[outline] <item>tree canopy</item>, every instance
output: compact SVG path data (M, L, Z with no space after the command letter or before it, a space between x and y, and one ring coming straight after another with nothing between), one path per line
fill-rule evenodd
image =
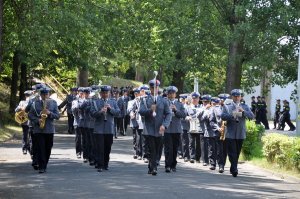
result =
M144 0L140 1L128 0L88 0L84 1L66 0L32 0L28 1L12 0L4 1L2 17L3 21L3 36L1 40L4 51L0 50L1 79L13 79L13 65L26 64L27 77L34 76L42 76L49 73L60 79L65 86L73 86L78 73L86 71L85 75L77 77L88 79L90 84L96 83L105 76L116 76L139 80L145 82L153 77L151 71L158 70L163 86L176 85L182 93L192 91L193 78L198 76L200 92L214 95L238 87L246 90L259 83L260 79L266 75L266 71L273 71L272 83L283 84L296 80L298 35L300 35L300 2L295 0L208 0Z

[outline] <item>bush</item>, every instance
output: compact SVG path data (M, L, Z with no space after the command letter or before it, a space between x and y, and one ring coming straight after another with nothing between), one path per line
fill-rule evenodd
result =
M263 144L263 153L265 156L268 162L275 163L279 165L280 167L284 167L288 169L295 169L300 170L300 138L288 137L288 136L275 133L272 133L267 135L262 138Z
M261 138L263 135L265 130L263 126L262 125L258 125L253 121L248 121L246 122L247 134L246 138L244 141L242 151L243 155L246 160L249 160L253 158L254 157L262 157L262 145Z

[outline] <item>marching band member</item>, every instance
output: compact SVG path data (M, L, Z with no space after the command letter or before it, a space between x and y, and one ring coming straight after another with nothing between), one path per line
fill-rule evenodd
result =
M130 125L132 129L133 133L133 137L134 155L134 159L136 159L141 160L143 156L143 141L142 137L143 125L141 117L139 113L138 112L140 108L140 99L139 94L140 96L140 92L139 88L134 88L133 91L135 98L132 100L128 102L128 111L130 118Z
M183 132L182 129L181 119L186 117L185 116L185 110L182 104L176 100L175 100L178 89L174 86L170 86L166 89L167 93L168 101L169 103L172 115L171 121L169 127L165 130L164 139L165 164L165 170L168 174L171 170L176 173L176 167L177 163L176 159L177 157L177 153L179 145L180 137Z
M110 157L111 147L113 143L114 127L114 118L120 114L120 110L115 100L109 98L110 90L111 92L111 87L107 85L103 85L100 92L101 98L97 99L93 102L93 106L91 108L91 115L95 118L94 129L94 135L96 146L96 160L97 164L98 172L102 172L104 168L104 170L108 170L108 165Z
M53 140L55 131L54 120L58 120L60 116L58 109L57 102L49 98L50 88L44 87L40 89L41 100L34 101L30 109L29 115L28 115L32 123L33 127L33 133L35 134L37 143L37 157L39 169L39 173L43 173L46 172L48 162L50 157L53 144Z
M190 126L189 120L188 122L185 118L182 118L181 123L182 123L183 133L181 134L182 148L182 154L184 161L184 162L188 162L190 160L189 143L189 139L188 134ZM187 113L187 107L190 103L188 99L188 94L181 94L180 96L180 100L184 107L185 113L186 115Z
M82 110L79 108L83 102L84 100L84 89L83 87L79 87L78 90L78 95L76 99L72 102L72 106L71 109L74 116L74 120L75 138L75 145L76 155L79 160L81 158L82 150L82 133L84 125L84 119Z
M209 152L208 147L209 149L209 143L210 137L212 137L215 135L214 134L209 124L209 116L211 105L210 103L211 99L211 95L203 95L202 98L202 111L203 111L200 117L200 125L201 131L200 135L201 155L201 159L203 163L203 166L207 166L209 163ZM213 170L214 168L212 165L211 169ZM212 153L211 156L210 160L212 160Z
M220 104L220 99L216 97L212 97L212 106L209 120L210 122L211 127L214 132L214 137L211 137L209 141L209 157L211 157L210 161L211 165L212 165L210 169L214 170L213 166L214 167L216 166L216 162L218 163L219 169L219 173L223 173L224 171L223 141L220 137L221 137L221 133L224 133L225 127L221 125L223 125L223 123L221 117L222 110Z
M37 147L37 141L36 134L33 133L33 124L29 117L29 133L31 137L31 150L32 166L34 170L38 170L39 169L38 162L38 157L37 152L38 154ZM31 99L30 99L28 104L26 108L25 107L25 112L29 113L30 110L32 105L35 101L40 100L40 89L46 87L46 85L42 84L37 84L33 86L32 85L33 94Z
M167 100L162 97L157 95L158 87L160 83L156 78L154 80L150 80L149 83L151 94L141 100L140 109L139 113L144 117L144 129L143 133L147 135L147 143L149 147L149 154L150 152L149 160L148 169L148 174L157 175L157 159L158 155L162 142L162 136L167 128L169 127L172 115Z
M225 104L222 110L221 118L227 122L225 138L226 140L227 151L229 158L231 164L230 171L233 177L237 177L238 173L238 167L237 169L238 160L242 147L244 139L246 138L246 118L253 120L254 116L247 104L241 104L240 99L241 101L241 97L242 91L239 89L235 89L231 91L231 94L233 101Z
M73 116L71 108L72 108L72 103L76 98L77 92L77 88L75 87L70 89L71 93L67 95L67 96L63 102L58 106L59 110L60 110L64 107L66 107L68 120L68 132L69 134L73 134L74 132L74 125L73 127L74 120L74 116Z
M142 145L143 157L144 163L149 163L148 158L149 160L150 155L149 150L149 146L147 142L147 138L148 136L145 130L143 130L142 135ZM146 96L147 98L147 94L148 96L150 91L149 89L149 86L145 85L143 85L139 87L140 93L140 103ZM143 123L144 117L142 116L141 115L142 123L143 128L144 128L144 124Z
M23 134L22 135L22 151L24 155L27 154L27 150L29 149L29 142L28 138L29 128L29 121L27 120L21 124ZM15 110L16 113L22 111L25 113L26 113L25 110L28 104L29 104L30 96L31 96L33 92L30 90L28 90L24 92L25 98L25 100L21 100L19 103L19 104Z
M202 108L200 106L199 102L200 98L200 94L197 92L192 92L191 94L192 100L191 104L187 107L187 115L186 120L189 121L190 125L189 134L189 144L190 158L190 162L192 163L196 162L200 162L201 151L200 140L200 133L202 133L202 129L200 129L200 122L199 117L201 117Z

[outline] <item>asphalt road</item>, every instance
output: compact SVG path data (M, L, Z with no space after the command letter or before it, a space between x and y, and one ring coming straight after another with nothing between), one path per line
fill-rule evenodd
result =
M151 199L204 198L300 198L300 180L292 178L282 178L269 172L246 163L239 165L239 175L236 179L230 175L227 166L224 174L220 174L216 171L209 171L208 167L205 167L200 164L185 163L180 159L176 173L164 173L164 159L162 158L161 165L158 169L158 176L152 176L147 174L147 165L140 160L136 160L132 158L132 140L131 136L120 137L113 144L109 171L99 173L92 167L82 161L82 159L77 159L75 155L74 142L74 135L60 134L56 134L54 141L54 145L46 174L39 174L31 168L30 155L23 155L21 151L21 141L17 138L0 144L0 198L40 198L62 199L87 198L102 198L100 199L125 198L131 199L140 198L144 199L151 198Z

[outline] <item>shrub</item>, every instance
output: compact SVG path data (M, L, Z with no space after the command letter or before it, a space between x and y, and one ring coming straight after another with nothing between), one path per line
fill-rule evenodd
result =
M288 169L295 169L300 170L300 138L288 137L288 136L275 133L272 133L262 137L263 145L263 153L265 156L268 162L277 163L280 167L284 167Z
M242 151L243 155L246 160L249 160L254 157L262 157L262 145L261 138L265 131L263 126L262 125L258 125L253 121L248 121L246 122L247 134L246 138L244 141Z

